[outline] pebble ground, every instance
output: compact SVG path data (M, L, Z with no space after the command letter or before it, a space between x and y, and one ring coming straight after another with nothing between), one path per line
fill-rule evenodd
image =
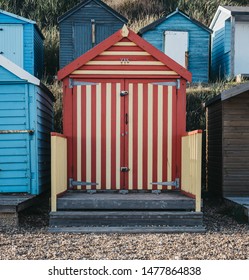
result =
M40 207L27 210L23 212L20 218L20 227L16 229L5 228L0 229L0 260L31 260L35 259L44 260L48 259L53 260L59 259L68 260L82 260L86 259L99 260L130 260L134 259L147 260L189 259L206 260L224 260L249 259L249 226L238 211L232 210L220 200L204 199L204 221L207 231L203 233L156 234L77 234L47 233L49 211L47 205Z

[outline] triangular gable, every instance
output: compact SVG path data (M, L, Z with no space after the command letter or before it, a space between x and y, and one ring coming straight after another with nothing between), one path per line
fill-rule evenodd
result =
M103 2L99 0L84 0L86 1L82 1L77 5L58 18L58 23L62 22L64 20L76 12L80 9L82 8L92 1L96 2L97 4L101 6L106 10L125 23L129 22L128 21L127 19L120 14L114 10L109 6Z
M177 8L175 11L157 20L146 26L140 30L139 30L138 34L142 34L148 31L153 29L157 26L171 17L177 14L179 14L186 18L188 20L195 24L206 31L210 33L213 31L206 26L200 22L192 18L188 15L182 11Z
M21 79L29 82L35 85L40 85L40 80L35 77L17 65L3 56L1 54L0 56L0 65L14 75Z
M125 26L120 30L119 30L108 38L72 62L58 72L58 79L61 80L68 76L85 65L90 61L94 60L98 55L102 54L106 51L111 47L119 42L125 38L131 42L135 43L136 46L140 48L149 55L150 55L157 60L180 76L187 80L187 81L191 81L191 73L182 66L160 51L135 33L129 29Z

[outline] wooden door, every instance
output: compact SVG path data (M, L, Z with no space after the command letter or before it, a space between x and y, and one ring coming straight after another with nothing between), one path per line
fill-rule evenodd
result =
M186 68L188 68L188 32L178 31L165 31L165 40L164 44L165 54L169 56L169 57L173 59L181 65Z
M87 186L82 189L121 190L119 189L138 190L163 189L160 185L152 186L151 182L162 182L175 180L176 142L176 87L159 85L147 80L106 80L99 82L88 80L89 85L79 85L74 87L73 92L73 167L73 179L78 181L98 183L98 186Z
M130 190L138 190L167 189L167 186L155 185L150 184L153 182L159 182L174 181L176 173L176 95L176 86L159 85L155 82L151 82L143 80L126 80L125 87L128 91L128 95L125 98L125 114L127 114L127 121L125 124L125 130L126 134L125 141L125 163L130 171L125 174L125 187ZM162 80L162 84L166 84Z

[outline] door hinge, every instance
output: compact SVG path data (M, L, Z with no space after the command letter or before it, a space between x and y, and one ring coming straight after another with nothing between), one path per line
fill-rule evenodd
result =
M75 181L74 182L73 178L69 178L69 188L73 188L75 186L94 186L98 185L98 183L92 182Z
M150 184L154 185L169 186L173 186L177 188L178 190L179 186L180 180L179 178L176 178L175 181L157 182L151 182Z
M121 97L128 95L128 91L121 91L120 94Z
M91 82L79 81L75 81L75 80L70 78L69 81L69 88L74 88L72 87L77 86L92 85L98 85L98 83Z

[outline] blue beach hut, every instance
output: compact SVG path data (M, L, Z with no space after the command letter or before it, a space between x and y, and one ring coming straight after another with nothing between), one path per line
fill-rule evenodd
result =
M205 82L209 82L209 70L210 48L210 35L212 31L207 27L178 9L176 10L168 15L159 19L143 28L139 31L139 35L180 64L192 73L192 83Z
M58 18L60 34L60 49L59 54L60 68L64 67L68 64L117 31L122 28L124 24L127 24L128 20L110 7L100 0L83 0L77 5Z
M42 193L50 184L50 132L52 131L53 111L53 104L54 98L51 92L35 77L5 57L0 54L0 193L25 193L35 195Z
M43 42L44 38L36 23L36 22L14 14L1 10L0 11L0 54L4 56L31 74L41 79L43 72L44 51Z

